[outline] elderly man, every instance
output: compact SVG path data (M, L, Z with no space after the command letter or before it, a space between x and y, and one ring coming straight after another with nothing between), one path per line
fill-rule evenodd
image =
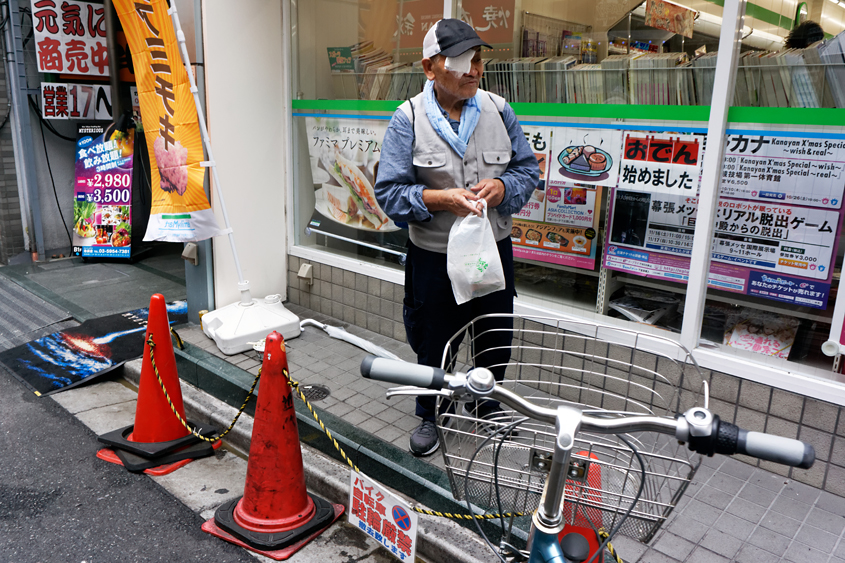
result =
M513 255L510 238L512 214L519 212L539 182L539 167L511 107L500 97L479 89L483 68L479 48L486 45L469 25L457 19L442 19L431 28L424 39L422 66L428 80L423 92L401 105L393 116L385 136L375 191L379 205L395 222L408 222L409 234L403 315L408 341L422 365L439 366L447 341L478 315L512 313L514 296ZM488 215L505 271L506 289L457 305L447 272L447 242L453 221L470 213L482 216L480 200L487 201ZM471 336L476 366L491 367L498 380L504 378L504 364L509 361L512 323L509 319L490 319L476 326L475 334ZM435 397L418 397L415 414L423 420L410 436L410 451L419 457L433 453L440 446L435 424ZM471 415L492 420L502 411L497 402L488 401L472 407Z

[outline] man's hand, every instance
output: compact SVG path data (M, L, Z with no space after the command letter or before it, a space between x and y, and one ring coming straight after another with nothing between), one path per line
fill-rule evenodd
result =
M505 192L505 187L502 181L498 179L484 179L470 189L477 194L480 199L485 199L489 208L494 208L501 204L503 200Z
M460 217L464 217L471 213L481 216L482 212L478 204L479 196L474 192L460 188L446 189L448 190L426 189L422 192L424 202L429 211L448 211Z

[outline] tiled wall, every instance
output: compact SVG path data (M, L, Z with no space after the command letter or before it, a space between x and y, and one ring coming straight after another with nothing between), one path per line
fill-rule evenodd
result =
M9 119L0 129L0 263L6 264L10 258L24 251L24 241L16 176L14 156L11 133L11 124ZM9 109L9 102L5 70L5 65L0 64L0 123Z
M845 495L845 408L721 373L704 370L703 376L710 384L710 409L723 419L749 430L768 432L786 437L797 438L814 445L817 461L810 470L795 469L739 456L743 460L771 471L841 496ZM402 312L403 286L315 262L289 256L288 301L401 341L405 340ZM302 262L312 264L315 282L310 286L296 276Z

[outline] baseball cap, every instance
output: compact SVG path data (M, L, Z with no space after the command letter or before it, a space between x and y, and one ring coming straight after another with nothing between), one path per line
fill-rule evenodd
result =
M441 19L431 27L424 38L423 47L423 58L429 58L439 53L447 57L455 57L475 47L482 46L490 48L488 44L484 43L472 27L458 19Z

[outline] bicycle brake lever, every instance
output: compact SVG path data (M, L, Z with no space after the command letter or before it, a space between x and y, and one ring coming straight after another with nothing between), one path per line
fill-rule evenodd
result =
M387 390L386 397L390 398L394 396L438 396L446 398L451 398L451 392L443 390L430 390L412 386L405 386L407 387L392 388Z

